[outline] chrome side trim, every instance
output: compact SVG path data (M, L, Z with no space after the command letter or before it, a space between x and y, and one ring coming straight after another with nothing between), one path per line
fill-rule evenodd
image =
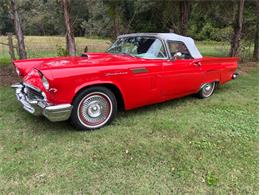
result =
M112 76L121 75L125 75L129 73L127 72L115 72L111 73L106 73L105 76Z
M131 70L133 74L145 73L149 72L147 68L143 67L139 67L141 68L132 68Z

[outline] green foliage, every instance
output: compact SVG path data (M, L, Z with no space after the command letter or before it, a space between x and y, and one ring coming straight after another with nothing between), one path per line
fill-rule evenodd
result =
M88 20L86 20L82 21L81 25L80 25L84 32L84 35L89 37L90 36L94 36L107 37L111 36L112 28L112 23L113 23L110 17L107 16L108 11L108 7L98 1L95 1L88 5L89 13L89 15Z
M124 0L120 1L114 0L101 0L97 1L89 0L80 0L76 1L71 1L71 14L74 31L76 36L91 36L95 35L103 37L113 37L113 19L116 15L120 16L120 27L121 33L132 32L166 32L173 31L178 33L180 21L179 1L149 1L139 0L135 1L129 0ZM234 16L235 5L233 1L190 1L188 31L188 35L199 40L206 40L225 41L230 40ZM64 34L63 14L60 1L48 0L24 0L19 2L19 12L22 16L23 28L26 35L60 35ZM243 39L252 41L254 39L256 22L255 9L256 5L254 1L246 1L245 6L244 18ZM10 18L8 7L9 1L5 0L0 0L1 5L0 10L0 17L2 22L0 24L0 31L3 34L9 31L13 32L12 22Z
M230 41L231 39L231 35L232 37L233 30L231 26L226 26L228 27L220 28L213 28L210 34L211 40L220 41Z
M7 0L0 0L0 35L3 34L5 34L7 32L12 32L14 31L12 22L11 17L11 15L9 13L9 2L11 1Z
M11 61L9 56L1 56L0 59L0 66L9 66L11 62Z
M250 41L246 40L242 40L241 42L240 40L239 56L241 59L243 61L251 59L251 57L253 54L253 43Z
M68 56L68 52L67 49L59 45L56 45L57 56Z
M206 23L202 28L194 37L195 39L200 40L206 40L223 41L230 41L233 31L232 27L230 26L225 27L223 28L215 27L210 23ZM194 32L198 31L197 30L195 25L194 25L189 29L188 34L195 34Z
M19 1L19 12L21 16L24 32L25 34L30 35L52 35L63 34L64 32L64 27L62 11L60 3L58 1L48 0L22 0L24 1Z

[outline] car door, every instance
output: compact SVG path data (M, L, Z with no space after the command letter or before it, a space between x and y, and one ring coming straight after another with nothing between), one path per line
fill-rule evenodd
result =
M125 85L128 90L127 91L128 95L126 96L130 99L127 101L135 106L139 106L151 104L161 101L160 100L160 95L159 78L159 74L162 70L162 66L159 60L156 63L154 59L153 61L149 62L149 63L144 61L143 64L139 64L134 65L131 67L129 67L129 73L130 71L129 77L127 80L123 81Z
M169 41L168 44L171 55L173 56L179 52L183 55L178 59L165 61L163 64L162 81L162 93L165 98L168 99L194 93L197 92L201 85L202 81L202 67L200 59L193 59L190 54L185 44L179 41Z

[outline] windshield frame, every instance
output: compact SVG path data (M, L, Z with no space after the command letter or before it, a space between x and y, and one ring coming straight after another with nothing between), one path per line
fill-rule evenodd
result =
M157 60L169 60L170 58L169 51L166 45L166 42L164 40L157 36L147 35L142 35L140 36L136 35L134 36L125 36L123 37L119 36L110 46L106 51L106 53L108 53L116 55L120 55L120 53L116 54L117 53L111 53L108 51L117 40L123 38L132 38L139 37L152 38L160 40L162 44L164 51L165 49L166 57L164 58L145 58L138 56L131 55L129 54L130 56L144 59ZM128 55L127 53L126 55Z

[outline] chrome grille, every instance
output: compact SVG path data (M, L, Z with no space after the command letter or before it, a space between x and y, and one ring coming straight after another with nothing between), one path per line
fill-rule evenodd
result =
M24 87L24 92L30 100L44 100L44 97L41 92L27 86Z

